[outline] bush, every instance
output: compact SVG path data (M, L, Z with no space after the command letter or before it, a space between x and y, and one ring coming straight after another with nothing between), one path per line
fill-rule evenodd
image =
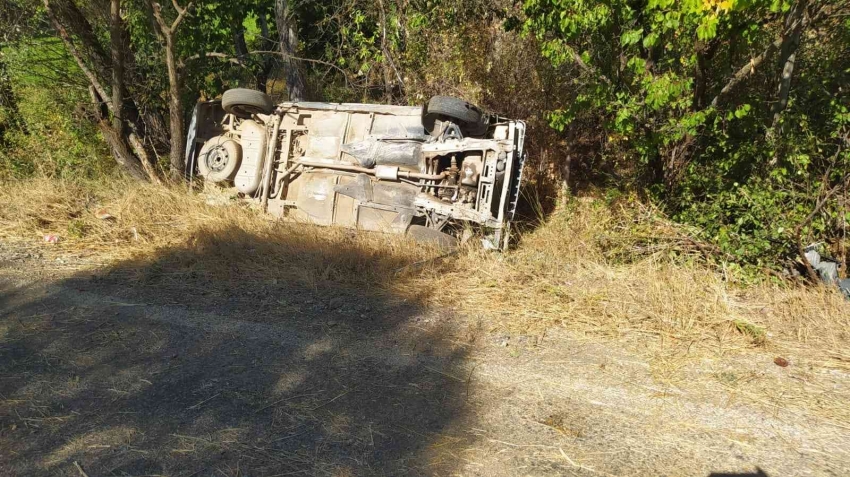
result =
M4 136L7 145L0 150L0 177L11 178L31 177L36 175L59 178L81 178L92 179L113 174L115 170L114 163L94 126L86 120L75 116L73 112L75 105L82 100L73 90L51 91L39 87L27 86L17 91L18 105L22 122L26 126L8 130Z
M58 39L40 39L14 47L3 48L0 58L0 79L3 99L0 103L0 126L0 131L0 178L19 178L35 176L58 178L95 178L114 173L114 163L95 126L87 119L76 113L80 105L89 101L85 89L73 83L80 70L65 53Z

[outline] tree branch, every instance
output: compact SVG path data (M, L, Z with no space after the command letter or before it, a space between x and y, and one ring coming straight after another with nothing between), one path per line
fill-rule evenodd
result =
M193 6L193 2L191 2L184 8L180 7L176 0L172 0L172 4L177 12L177 16L170 26L164 19L159 2L149 2L153 12L153 14L160 29L165 36L173 34L187 15L189 11Z
M68 51L96 91L100 98L110 111L114 111L113 105L105 89L97 77L88 67L73 43L70 36L64 26L58 20L50 4L49 0L44 0L45 10L53 26L66 46Z
M161 7L158 2L151 2L151 6L153 13L154 17L161 32L163 36L167 36L171 34L171 30L170 28L162 16Z
M324 65L339 71L343 76L346 81L347 86L351 87L352 85L347 72L335 64L322 60L307 58L281 53L280 51L266 50L257 50L247 52L245 56L265 54L281 55L287 58L295 60ZM185 62L196 60L207 57L221 59L237 65L244 66L244 57L240 56L234 56L227 54L216 52L207 52L188 57L181 63L180 67L185 67Z
M228 62L242 66L245 66L241 56L230 56L232 55L216 52L207 52L190 56L180 61L180 66L181 68L185 67L185 63L191 61L197 60L203 58L216 58L224 60ZM249 52L245 54L249 54L256 53L254 52Z
M105 51L92 25L73 0L52 0L56 16L70 31L72 36L79 45L79 49L87 58L91 64L94 72L100 78L104 79L109 76L110 58Z
M745 79L746 76L752 72L769 56L778 50L782 45L786 36L792 31L797 28L803 19L798 17L793 23L785 28L779 38L770 43L766 49L759 55L750 59L750 61L736 72L722 89L713 99L711 103L711 107L716 107L719 103L720 98L731 91L735 86Z
M587 64L579 54L571 47L568 44L567 47L575 63L584 71L595 76L601 80L605 83L610 86L612 81L604 75L600 73L592 66Z
M178 4L176 0L172 0L172 3L175 9L178 13L177 17L170 27L171 31L175 31L183 20L194 4L190 1L185 8L181 9Z
M776 133L777 127L782 113L787 106L791 89L791 83L794 71L797 50L801 41L802 34L808 23L807 6L808 0L800 0L792 7L785 24L796 23L796 27L783 37L780 58L780 65L782 69L780 76L778 92L778 99L772 108L773 119L771 129L771 134ZM791 21L798 19L802 21Z

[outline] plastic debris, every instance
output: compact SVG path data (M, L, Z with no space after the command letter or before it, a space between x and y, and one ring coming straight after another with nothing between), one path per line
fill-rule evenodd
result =
M839 288L849 300L850 298L850 279L841 279L838 284Z
M820 253L814 248L818 245L811 245L806 249L805 256L820 279L827 285L837 285L846 297L850 300L850 279L839 279L839 271L841 264L834 260L822 257Z
M806 252L805 251L805 256L813 268L819 266L821 262L821 255L813 248L817 245L810 245Z
M49 243L58 243L60 240L59 236L52 234L48 234L44 235L44 242Z

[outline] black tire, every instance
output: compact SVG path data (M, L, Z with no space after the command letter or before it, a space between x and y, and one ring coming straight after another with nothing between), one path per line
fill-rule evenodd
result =
M484 112L476 106L466 101L457 98L446 96L433 96L423 110L422 124L429 133L433 130L436 120L448 118L459 125L464 134L471 136L481 136L485 134L488 126Z
M274 109L274 105L270 97L264 93L255 90L238 88L227 90L222 97L222 106L225 111L240 117L251 117L252 114L268 114L272 113Z

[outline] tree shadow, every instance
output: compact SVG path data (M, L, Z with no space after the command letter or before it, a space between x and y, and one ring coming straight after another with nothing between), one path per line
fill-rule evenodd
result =
M237 230L96 271L80 274L42 287L19 287L0 281L0 446L0 475L76 475L75 461L90 475L429 475L451 470L458 461L444 445L463 438L449 431L465 418L467 346L453 338L446 314L427 311L417 301L335 279L332 264L364 267L364 275L407 265L402 258L382 258L380 263L354 241L331 249L295 241L269 243L268 237ZM286 264L279 274L262 265ZM318 279L307 270L328 267Z

